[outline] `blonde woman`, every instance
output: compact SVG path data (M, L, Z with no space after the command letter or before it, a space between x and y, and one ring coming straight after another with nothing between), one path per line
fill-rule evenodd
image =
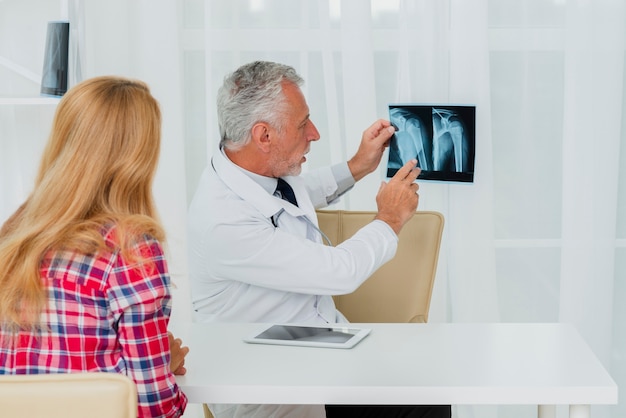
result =
M184 374L184 358L188 350L167 332L171 304L169 275L161 243L164 239L164 232L157 218L151 188L159 157L161 116L159 106L143 82L118 77L99 77L84 81L68 91L58 105L51 134L43 155L34 189L26 201L0 229L0 374L64 373L94 371L121 373L130 376L137 384L140 417L177 417L183 414L187 400L176 384L174 374Z

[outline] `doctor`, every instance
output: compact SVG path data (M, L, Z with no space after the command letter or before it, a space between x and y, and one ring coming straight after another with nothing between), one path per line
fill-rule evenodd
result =
M299 86L304 82L292 67L270 62L254 62L241 67L227 77L218 93L218 116L221 138L220 147L203 173L189 210L190 277L194 312L198 321L331 323L347 321L335 307L332 295L352 292L378 268L394 256L397 245L397 235L416 210L418 203L415 160L410 161L387 183L382 183L376 197L378 213L373 221L358 231L354 237L335 247L324 245L314 209L326 206L347 191L359 180L376 169L394 129L387 120L378 120L365 130L357 153L347 162L308 173L301 177L301 169L312 142L319 140L319 133L310 118L308 106ZM215 417L326 417L323 405L210 405ZM393 415L398 416L450 416L448 406L445 415ZM341 410L338 416L350 416L347 410ZM416 408L431 413L433 408ZM374 416L384 416L379 409Z

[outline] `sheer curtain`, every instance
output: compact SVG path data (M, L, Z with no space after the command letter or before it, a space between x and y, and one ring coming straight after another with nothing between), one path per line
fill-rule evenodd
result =
M625 177L622 124L624 119L624 1L514 0L454 1L415 0L207 1L189 1L183 7L185 92L188 109L185 124L194 137L186 136L187 157L188 199L195 188L195 181L217 143L214 110L215 92L225 74L245 62L256 59L273 59L293 65L306 79L305 93L323 139L312 147L309 167L343 160L355 151L362 130L375 118L386 117L388 102L469 103L477 105L477 144L475 181L471 185L422 182L420 208L438 210L446 215L446 228L430 321L573 322L620 385L626 378L624 324L619 303L624 293L624 238ZM384 175L383 169L363 180L339 206L348 209L375 209L373 196ZM455 412L458 416L533 416L535 409L526 407L471 408L459 406ZM622 416L626 410L622 406L593 408L594 416ZM205 137L208 145L201 158L197 156Z
M214 98L223 76L241 64L256 59L270 59L293 65L305 79L305 94L322 138L313 145L307 168L346 160L356 149L363 129L378 117L387 117L387 104L400 102L476 104L477 111L476 177L473 184L420 182L420 209L441 211L447 219L430 318L430 322L572 322L614 377L621 389L626 385L626 285L626 184L624 52L626 15L624 0L279 0L112 0L107 2L28 0L1 0L0 9L0 98L37 95L46 20L61 19L64 9L75 26L81 78L111 73L145 78L162 105L164 116L163 153L155 186L160 213L168 231L170 263L175 284L173 326L191 318L186 261L185 227L186 209L201 171L218 145ZM0 217L2 221L28 193L51 118L54 104L18 105L0 103ZM386 172L382 169L361 181L337 207L347 209L375 209L374 195ZM477 408L457 406L453 412L459 417L531 417L536 408L508 406ZM615 407L592 407L593 417L626 417L626 402ZM568 412L558 407L559 418Z
M559 320L575 323L601 359L608 362L611 350L612 314L612 300L615 262L616 208L619 173L619 156L624 96L623 92L624 68L625 12L624 5L612 1L568 7L567 12L564 69L562 228L561 283ZM589 196L581 199L581 192Z
M614 287L623 280L624 270L616 269L615 257L620 251L618 237L624 235L617 225L619 195L623 201L625 166L620 158L624 105L624 1L580 2L493 2L489 5L492 18L491 35L491 61L492 127L494 135L494 185L497 258L497 277L501 318L508 321L556 321L574 324L621 386L624 382L623 345L623 315L613 308L613 301L623 298L623 290ZM595 409L598 416L624 416L624 406Z

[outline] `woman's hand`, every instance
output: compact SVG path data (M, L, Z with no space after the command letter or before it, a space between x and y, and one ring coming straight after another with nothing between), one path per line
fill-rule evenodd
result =
M182 345L182 340L179 338L175 338L171 332L168 332L168 336L170 348L170 369L174 375L183 375L186 373L186 369L184 366L185 358L189 351L188 347Z

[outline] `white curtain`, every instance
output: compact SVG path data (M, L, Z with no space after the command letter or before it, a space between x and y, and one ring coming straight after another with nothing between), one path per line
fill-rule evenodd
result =
M323 139L314 145L309 166L341 162L355 150L362 130L376 117L387 117L387 103L474 103L477 108L476 180L471 185L422 182L420 208L442 211L446 217L446 228L430 321L572 322L620 384L626 377L621 352L625 351L623 323L612 301L619 300L625 286L617 287L625 269L615 256L623 249L624 226L617 208L624 207L624 157L620 157L624 108L624 1L475 0L406 0L214 1L189 1L184 5L185 53L186 93L201 104L204 114L191 112L185 126L200 126L196 137L208 141L205 155L187 163L188 191L216 146L215 93L224 74L253 59L273 59L293 65L306 79L305 93ZM382 171L363 180L339 206L348 209L373 209L377 183L386 176ZM526 407L471 408L460 406L454 412L459 416L533 416L537 409ZM594 416L622 416L626 410L621 404L616 407L593 407ZM204 85L203 101L197 97L197 86ZM190 11L204 9L203 21ZM198 60L206 67L203 75L197 72ZM194 41L194 34L202 34L204 43ZM558 407L559 417L568 410Z
M186 208L201 172L217 145L214 97L224 75L243 63L257 59L277 60L294 66L306 79L305 94L322 138L313 145L307 167L343 161L355 151L363 129L378 117L388 117L387 104L397 102L476 104L476 172L473 184L421 182L420 209L441 211L447 219L430 317L430 322L572 322L613 376L621 389L626 387L626 280L626 182L624 52L626 37L626 0L221 0L132 0L91 1L1 0L0 9L0 97L37 95L36 79L41 70L42 22L60 18L64 9L75 24L77 59L83 78L111 72L146 79L164 109L163 154L155 188L159 209L169 235L170 264L176 284L173 325L190 319L185 236ZM26 195L50 121L53 104L19 105L0 102L0 216L3 220ZM347 209L375 209L374 195L386 172L382 169L366 178L337 206ZM477 408L459 406L454 408L457 417L528 417L536 415L536 408L508 406ZM593 417L626 417L626 402L613 407L592 407ZM568 412L562 407L557 408L559 418ZM201 414L192 408L187 415Z

